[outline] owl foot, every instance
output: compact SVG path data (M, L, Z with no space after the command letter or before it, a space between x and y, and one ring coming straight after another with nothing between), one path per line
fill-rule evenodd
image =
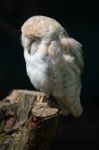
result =
M47 107L48 106L47 97L43 95L38 95L36 99L36 106L41 107Z

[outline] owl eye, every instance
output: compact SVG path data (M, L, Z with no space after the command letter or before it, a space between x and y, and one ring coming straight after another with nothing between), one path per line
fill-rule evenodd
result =
M32 54L36 52L37 51L40 40L39 38L35 37L31 39L30 40L29 49L28 50L29 54Z

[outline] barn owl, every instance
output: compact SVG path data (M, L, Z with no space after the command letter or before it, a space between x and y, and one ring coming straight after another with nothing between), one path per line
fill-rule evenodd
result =
M81 85L81 73L83 68L83 64L82 51L81 49L82 45L77 41L69 36L67 32L62 26L61 24L54 19L44 16L34 16L30 18L23 24L21 29L22 33L21 37L24 50L24 56L26 64L27 75L29 76L31 82L36 89L41 91L45 93L49 96L51 95L55 98L62 113L64 115L72 114L73 116L78 117L82 114L83 109L82 105L80 101Z

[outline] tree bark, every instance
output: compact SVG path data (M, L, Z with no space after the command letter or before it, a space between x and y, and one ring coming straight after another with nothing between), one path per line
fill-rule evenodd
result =
M55 134L55 131L57 127L58 120L59 114L59 110L56 108L51 107L48 102L49 101L47 96L43 93L39 92L35 92L24 90L14 90L10 95L1 101L0 102L0 150L46 150L48 149Z

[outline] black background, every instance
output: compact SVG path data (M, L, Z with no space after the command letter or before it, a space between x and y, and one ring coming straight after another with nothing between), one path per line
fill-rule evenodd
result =
M82 103L85 109L83 115L78 119L73 118L72 116L66 117L62 117L60 120L60 127L57 133L58 134L55 139L53 143L52 149L56 149L54 148L65 150L67 145L67 149L72 149L72 145L79 149L81 149L78 145L82 143L82 150L86 144L91 147L93 144L95 147L99 133L99 79L98 81L99 75L99 23L98 8L98 4L95 0L94 2L90 1L90 2L67 0L56 1L46 0L39 1L39 0L34 1L32 0L1 0L0 3L0 99L8 95L11 90L20 88L23 89L34 89L30 82L26 74L24 58L23 57L23 50L21 46L20 37L21 33L20 29L25 20L32 16L37 15L43 15L51 17L55 19L61 23L66 29L70 36L82 43L83 47L85 65L85 69L82 76L82 92L81 97ZM72 143L71 145L68 143Z

